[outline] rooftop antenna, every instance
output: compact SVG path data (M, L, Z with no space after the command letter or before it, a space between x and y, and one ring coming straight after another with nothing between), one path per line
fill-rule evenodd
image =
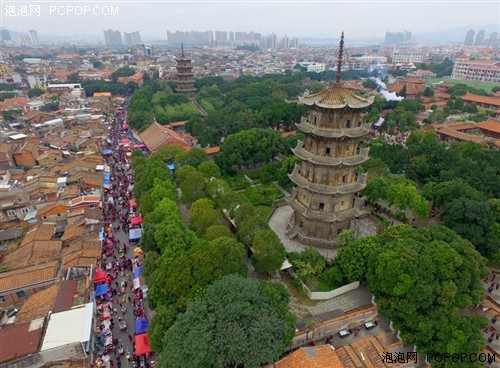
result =
M342 59L343 55L344 41L344 33L342 30L340 41L339 51L337 64L336 79L336 84L340 84L341 78Z
M181 43L181 56L184 57L184 54L183 43Z

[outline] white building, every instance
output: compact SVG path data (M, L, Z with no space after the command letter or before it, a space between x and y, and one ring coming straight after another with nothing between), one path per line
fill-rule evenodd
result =
M467 81L474 81L490 83L500 83L500 61L488 60L477 60L471 61L461 58L457 58L454 63L452 74L452 78Z
M392 61L394 63L427 63L429 60L429 54L425 52L409 51L395 51L393 52Z

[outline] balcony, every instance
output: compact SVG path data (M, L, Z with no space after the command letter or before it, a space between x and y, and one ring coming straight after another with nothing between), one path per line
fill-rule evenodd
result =
M316 126L309 123L306 117L302 117L301 122L296 124L297 128L301 131L307 134L311 134L322 137L327 138L343 138L341 137L357 138L361 137L367 134L371 128L371 124L367 123L362 124L358 127L336 129Z
M355 206L345 211L339 212L327 212L318 210L314 210L307 207L296 199L289 200L289 204L294 210L294 211L299 213L303 216L313 221L326 222L326 223L341 222L353 218L359 217L368 213L370 213L359 206Z
M327 185L311 182L299 174L299 167L300 166L296 165L292 173L288 175L291 181L299 187L315 193L322 194L332 195L339 194L345 194L358 192L362 190L366 185L367 173L359 173L356 181L352 183L335 186Z
M341 157L337 157L323 156L317 155L310 152L305 149L303 141L297 141L297 147L292 150L295 155L302 160L309 162L316 165L329 166L337 166L341 165L350 166L355 166L360 164L368 160L369 147L363 148L360 149L358 154L350 156Z

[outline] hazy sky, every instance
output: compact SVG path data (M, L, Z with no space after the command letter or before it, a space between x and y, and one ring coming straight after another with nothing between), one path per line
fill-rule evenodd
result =
M166 31L186 30L228 30L254 31L266 34L274 32L280 36L337 35L344 29L347 37L383 37L386 31L411 30L413 34L430 32L465 26L478 26L492 24L500 24L500 0L444 1L431 0L415 1L402 0L376 1L250 1L171 1L165 0L143 1L96 1L74 0L55 1L43 0L2 0L2 26L17 31L37 30L39 35L57 35L94 34L102 37L102 30L110 28L126 32L139 31L142 36L155 36L166 39ZM18 6L40 5L40 16L36 15L36 8L30 9L33 13L20 15ZM87 14L78 15L68 15L69 7L74 7L76 12L82 12L87 5ZM106 7L116 9L119 15L109 15L93 14L107 12ZM11 5L16 5L18 14L13 15Z

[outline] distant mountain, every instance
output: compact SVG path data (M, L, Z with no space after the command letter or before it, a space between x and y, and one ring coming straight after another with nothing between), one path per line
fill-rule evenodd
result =
M488 38L491 32L495 32L500 33L500 24L494 25L472 26L467 26L439 31L414 35L416 43L428 44L449 43L463 43L465 39L467 31L471 29L475 30L477 35L478 30L484 30L486 33L486 38Z

